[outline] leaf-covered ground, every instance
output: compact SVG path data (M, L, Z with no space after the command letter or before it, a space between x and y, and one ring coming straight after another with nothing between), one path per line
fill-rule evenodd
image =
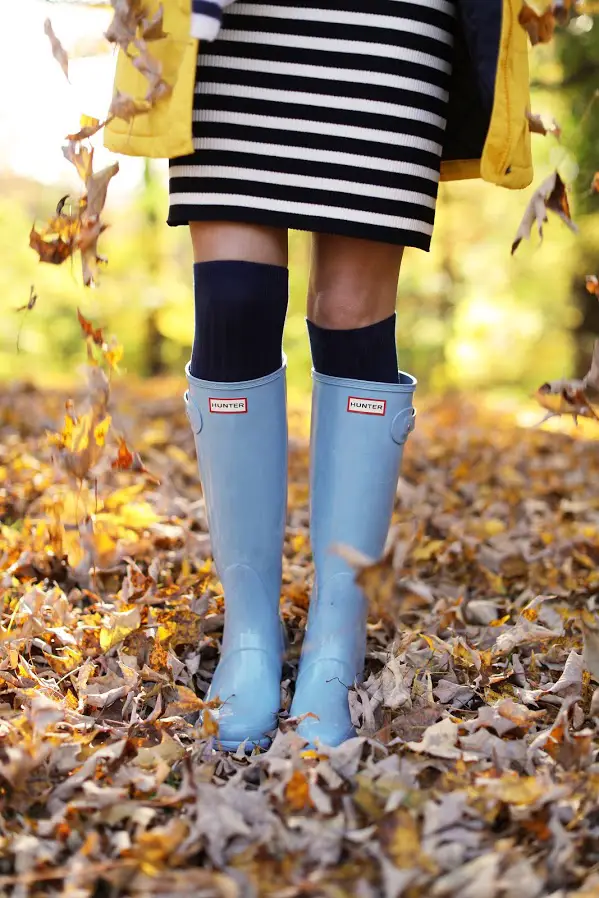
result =
M271 750L248 757L220 753L210 721L194 726L184 718L199 706L216 662L222 627L222 595L210 562L210 549L191 436L180 398L180 383L124 389L95 408L93 446L104 444L106 413L149 471L120 443L121 471L111 468L117 441L81 463L86 435L66 433L49 441L46 431L61 431L65 397L17 385L0 394L0 895L112 898L116 896L327 896L434 898L590 898L599 894L599 702L593 702L593 675L599 675L599 634L593 599L599 591L599 442L516 427L456 398L426 408L408 445L388 554L380 564L358 570L371 602L367 680L349 695L360 736L333 751L305 752L291 722L284 720ZM289 513L281 607L290 638L282 700L288 708L313 574L308 536L307 447L300 435L291 444ZM86 461L97 462L98 480L76 485L71 476ZM293 416L294 433L305 422Z

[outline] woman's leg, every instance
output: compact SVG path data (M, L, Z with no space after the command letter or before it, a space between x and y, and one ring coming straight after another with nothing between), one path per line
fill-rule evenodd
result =
M397 383L397 363L395 343L395 309L398 277L404 247L330 235L315 235L308 302L308 326L315 369L323 374L373 381Z
M195 306L195 330L190 369L192 374L201 379L228 382L251 380L280 368L282 337L287 305L288 282L287 261L287 231L282 229L226 222L202 222L190 224L194 256Z
M217 221L191 225L194 254L196 325L192 357L188 370L187 410L195 438L214 559L225 597L225 620L220 659L210 686L210 698L219 698L224 703L216 713L222 747L233 750L246 739L250 751L254 744L268 745L268 733L276 728L279 707L283 644L279 610L283 539L286 513L287 427L284 368L281 349L288 290L286 231Z
M416 381L409 375L398 373L395 344L395 300L402 248L337 237L316 237L308 309L314 371L311 441L311 538L315 567L315 582L292 710L294 716L307 715L298 730L310 743L338 744L354 734L349 710L348 689L362 675L366 646L367 605L364 595L355 582L353 572L335 546L346 545L376 559L383 551L391 517L403 447L413 424L412 395Z

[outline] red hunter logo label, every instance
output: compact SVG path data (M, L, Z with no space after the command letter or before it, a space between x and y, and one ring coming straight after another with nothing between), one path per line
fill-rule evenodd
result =
M247 398L243 397L237 398L228 398L224 399L218 398L209 398L209 409L211 413L226 414L242 414L247 413Z
M386 400L368 398L354 397L350 396L348 399L347 410L349 412L370 415L375 415L384 416L386 411Z

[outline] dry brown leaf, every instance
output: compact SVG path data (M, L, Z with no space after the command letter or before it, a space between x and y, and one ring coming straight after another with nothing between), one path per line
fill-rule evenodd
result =
M567 25L570 18L573 7L573 0L553 0L551 9L557 23L561 26Z
M89 148L82 146L78 143L71 141L62 148L63 154L67 160L71 162L75 167L80 178L84 183L91 174L93 163L93 148Z
M599 170L594 175L592 180L590 189L592 193L599 193Z
M86 180L87 194L87 198L85 214L88 218L99 216L104 208L109 181L119 172L119 163L116 162L106 167L99 172L90 174Z
M587 292L599 297L599 278L595 275L587 275L585 278L585 284Z
M581 618L584 640L584 650L583 655L585 666L595 681L599 683L599 618L597 614L586 609L582 613Z
M50 40L53 56L59 64L68 81L69 79L68 63L69 64L68 56L61 43L55 34L50 19L46 19L44 25L44 31Z
M114 11L113 18L109 27L105 33L105 37L108 41L117 45L126 53L130 45L135 40L138 28L144 17L144 8L140 0L111 0Z
M552 39L555 28L555 18L551 7L547 7L541 15L526 3L523 3L519 16L520 25L525 29L533 46L539 43L547 43Z
M536 222L539 235L542 241L543 235L543 224L548 221L547 210L551 211L558 215L569 228L577 234L578 229L571 219L565 185L557 171L543 181L534 193L528 204L512 245L511 253L514 253L523 239L530 239L533 226Z
M129 121L136 116L146 113L151 109L151 103L146 100L139 100L121 92L117 92L113 97L108 113L109 118L114 117Z
M80 121L80 130L76 133L67 135L66 139L70 141L77 142L87 139L96 134L107 122L100 122L100 120L91 116L83 115Z
M147 41L154 41L162 39L168 34L163 30L164 10L161 3L153 16L145 17L141 20L140 29L142 38Z
M561 129L555 119L549 119L548 117L541 114L532 114L531 112L527 112L527 118L529 125L529 130L533 133L537 133L543 135L552 134L559 140L561 136Z

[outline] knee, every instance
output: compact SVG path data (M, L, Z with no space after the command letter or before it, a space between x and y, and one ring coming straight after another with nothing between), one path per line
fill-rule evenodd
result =
M347 330L365 327L377 322L386 315L381 316L380 304L370 291L358 292L354 289L351 293L347 291L322 291L311 297L308 306L308 319L320 327L331 330Z

